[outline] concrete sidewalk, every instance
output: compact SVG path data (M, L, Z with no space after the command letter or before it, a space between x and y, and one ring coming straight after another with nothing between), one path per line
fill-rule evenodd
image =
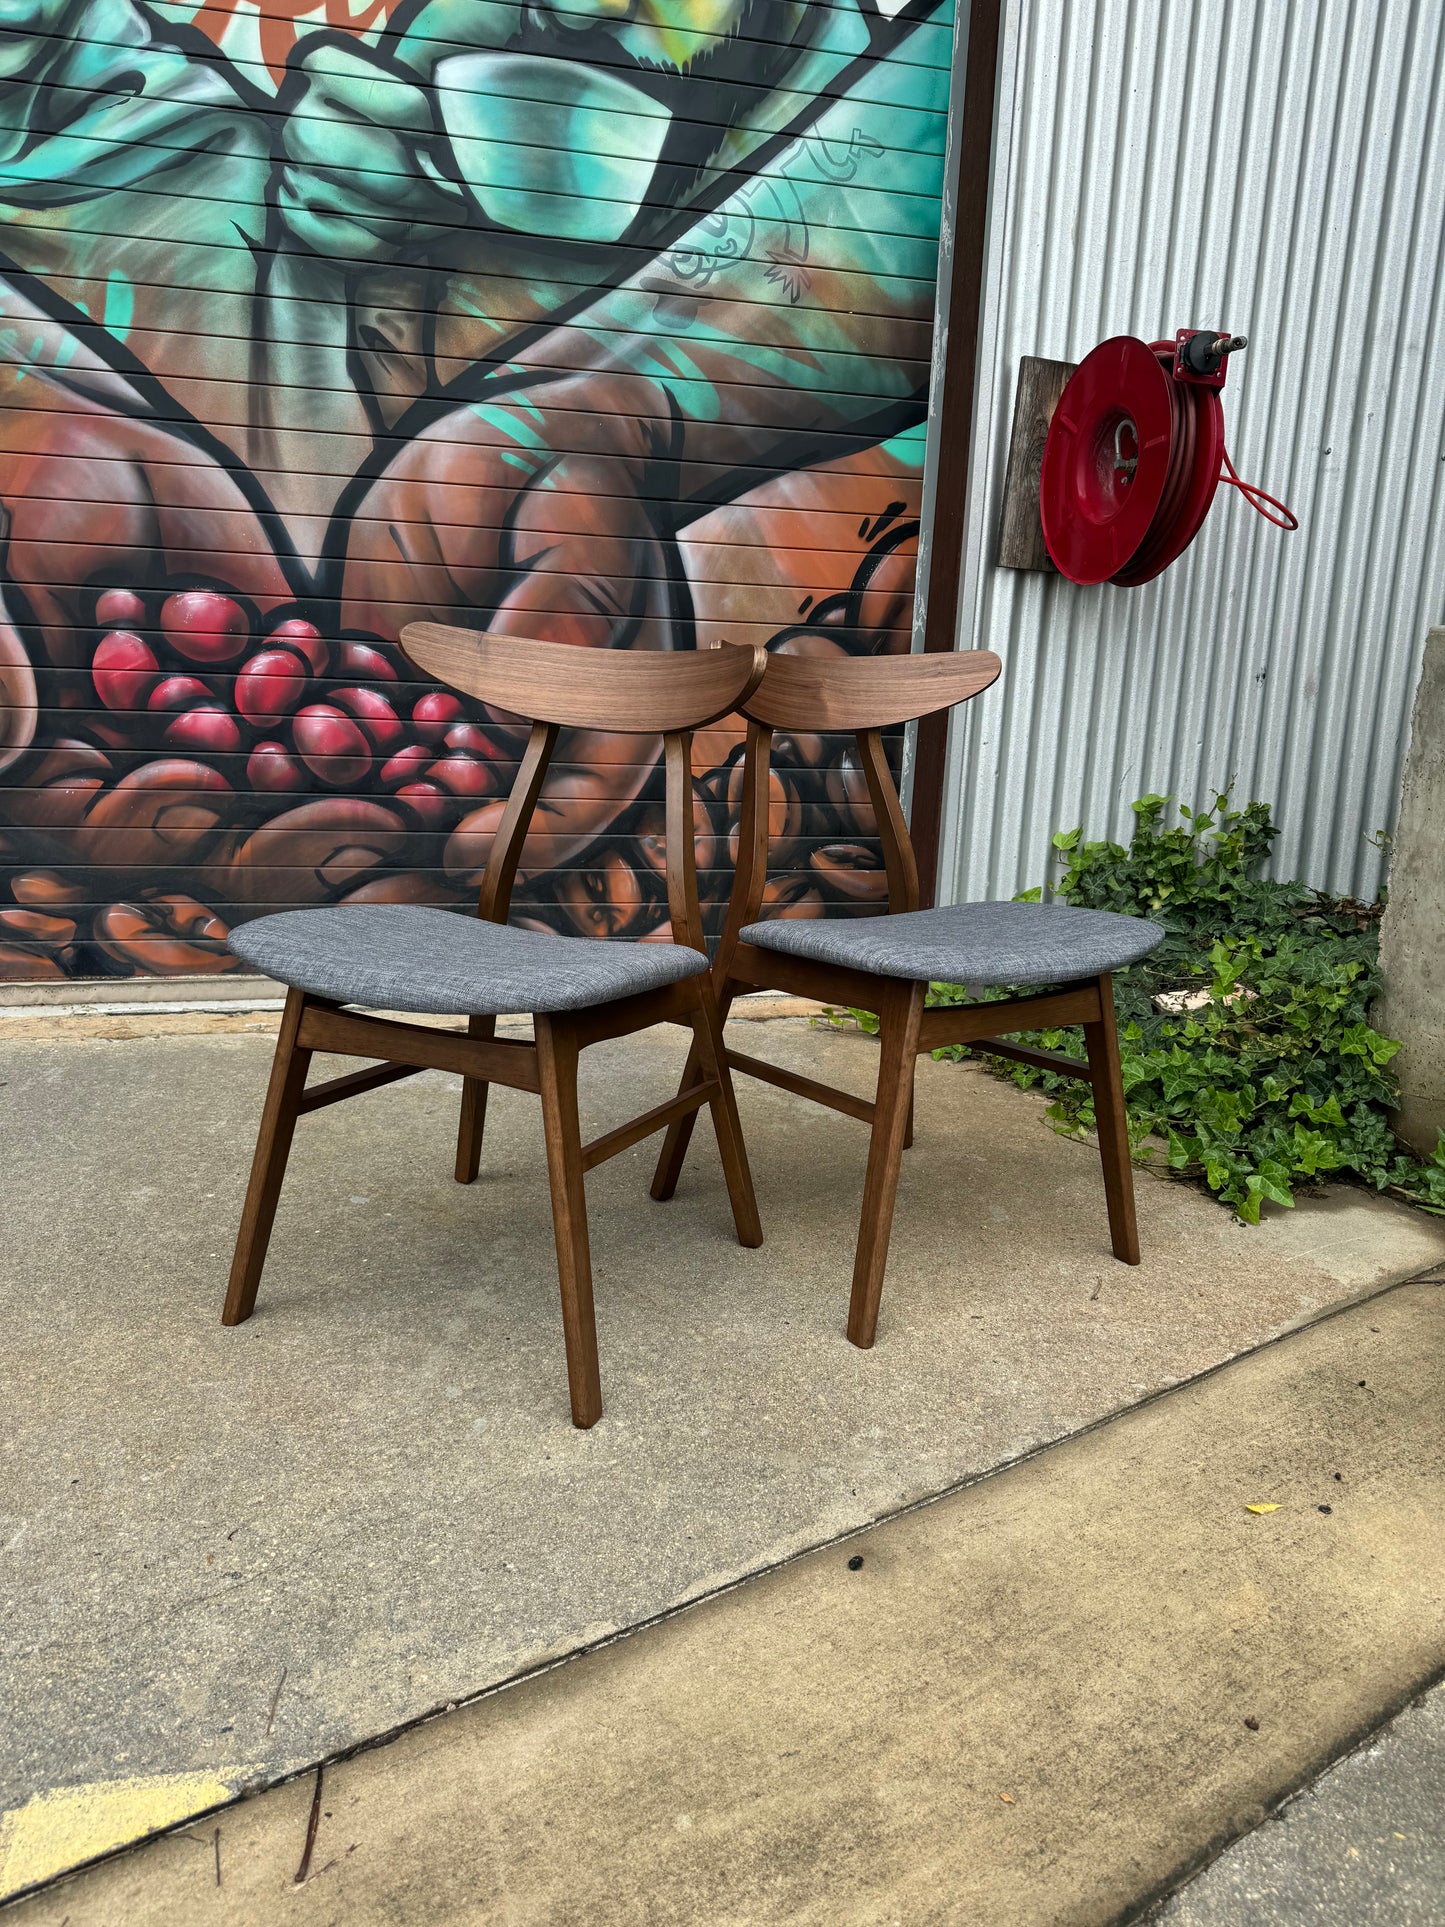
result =
M280 1917L321 1927L389 1922L506 1923L932 1923L1088 1927L1129 1916L1389 1712L1445 1659L1445 1289L1398 1287L974 1487L800 1559L723 1596L78 1878L21 1910L25 1927L263 1927Z
M1156 1915L1162 1927L1296 1927L1436 1927L1445 1916L1445 1685L1422 1695L1368 1743L1222 1855Z
M589 1177L606 1417L588 1436L569 1426L540 1125L528 1099L499 1092L480 1186L451 1183L456 1080L430 1074L303 1121L256 1318L234 1333L218 1326L220 1297L270 1051L266 1035L241 1033L129 1040L46 1036L2 1045L7 1142L0 1319L6 1334L0 1436L6 1470L0 1538L0 1688L8 1729L0 1757L0 1892L23 1885L586 1646L1094 1423L1367 1290L1445 1258L1445 1233L1406 1209L1344 1189L1251 1232L1194 1190L1140 1177L1144 1266L1132 1271L1109 1259L1096 1154L1047 1130L1040 1103L970 1068L920 1065L918 1141L906 1169L877 1349L861 1355L841 1336L867 1135L854 1123L745 1080L739 1088L769 1243L758 1253L734 1245L714 1153L703 1135L672 1206L646 1199L652 1147L642 1146ZM681 1034L660 1032L587 1054L584 1099L596 1130L668 1095L681 1066ZM875 1072L872 1042L781 1023L748 1027L746 1047L863 1091Z

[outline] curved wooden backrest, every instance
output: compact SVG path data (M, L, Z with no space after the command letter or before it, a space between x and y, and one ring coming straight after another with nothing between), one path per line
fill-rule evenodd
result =
M706 952L696 884L691 765L692 731L736 710L761 681L768 661L763 646L722 643L711 650L679 653L591 649L424 623L407 625L400 638L404 653L426 674L485 703L532 721L530 736L510 794L500 808L480 890L477 915L505 923L526 837L562 726L665 737L665 822L667 894L673 940Z
M428 676L492 706L540 723L651 735L700 727L737 709L760 683L768 662L762 646L723 643L709 650L676 652L593 649L427 623L412 623L401 631L402 651Z
M769 656L762 683L740 706L747 717L772 728L813 732L888 728L952 706L979 694L996 680L1002 668L1000 658L989 650L919 655L848 657L830 647L826 653L788 653L785 649Z
M770 656L763 682L741 706L749 721L740 816L737 872L718 960L723 975L745 928L759 918L768 866L771 745L774 729L811 733L832 730L853 731L875 818L887 877L889 912L905 913L919 908L920 892L916 858L880 731L966 700L992 685L1001 671L1001 660L990 651L910 656L849 658L831 648L810 653L780 651Z

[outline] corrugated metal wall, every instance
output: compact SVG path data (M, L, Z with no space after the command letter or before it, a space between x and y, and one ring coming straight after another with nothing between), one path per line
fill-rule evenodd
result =
M1445 289L1445 11L1436 0L1247 0L1207 5L1204 0L1007 0L960 646L994 647L1006 661L1002 681L956 723L950 754L940 897L999 895L1044 880L1052 831L1082 823L1090 836L1127 834L1133 797L1160 790L1192 803L1233 778L1238 796L1269 800L1282 827L1275 872L1370 897L1380 885L1382 856L1366 837L1393 822L1408 715L1427 626L1445 614ZM1265 526L1231 490L1221 491L1200 540L1163 578L1140 590L1089 589L993 566L1018 357L1029 354L1077 360L1102 337L1217 324L1251 337L1224 391L1229 445L1240 472L1290 501L1303 525L1292 537Z

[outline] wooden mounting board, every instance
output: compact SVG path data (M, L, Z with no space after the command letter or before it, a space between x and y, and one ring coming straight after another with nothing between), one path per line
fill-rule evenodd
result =
M997 566L1019 570L1058 573L1045 547L1039 509L1039 488L1045 442L1053 411L1077 364L1027 356L1020 359L999 535Z

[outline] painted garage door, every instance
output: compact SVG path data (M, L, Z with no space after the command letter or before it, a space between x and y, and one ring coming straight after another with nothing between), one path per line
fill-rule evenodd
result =
M951 30L945 5L842 0L442 0L144 6L132 0L16 0L0 34L0 465L3 613L0 629L0 975L15 979L225 970L227 928L275 908L332 901L469 901L520 749L517 728L418 679L395 645L406 621L437 618L602 649L693 649L724 637L824 655L906 648L911 618ZM559 750L515 902L518 920L570 932L636 937L664 928L658 744L577 732ZM779 744L773 913L859 913L883 895L866 794L845 740L799 736ZM720 726L697 740L699 858L715 919L727 886L739 733Z

